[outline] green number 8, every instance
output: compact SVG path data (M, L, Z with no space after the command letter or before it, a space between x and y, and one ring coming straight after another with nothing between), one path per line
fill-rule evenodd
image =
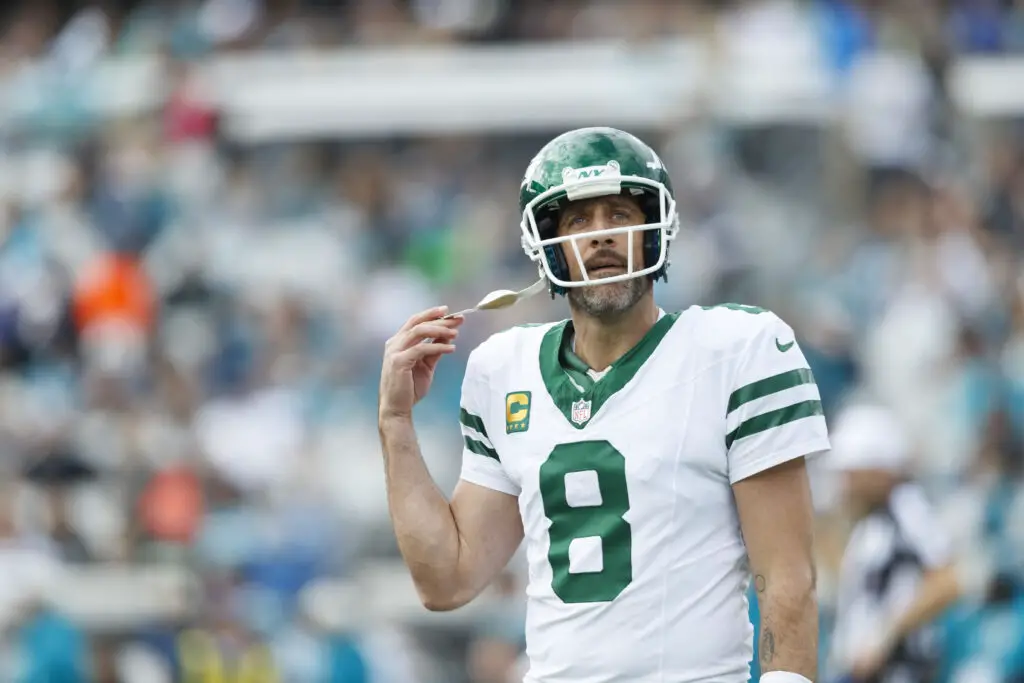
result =
M539 487L546 517L550 520L548 557L553 573L552 587L555 594L565 603L611 602L632 582L632 540L631 525L623 517L630 508L626 479L624 456L606 440L561 444L555 447L541 466L539 473ZM603 567L599 572L570 573L569 549L573 540L588 537L599 537L602 545ZM567 502L566 475L579 472L595 472L602 501L597 505L573 507Z

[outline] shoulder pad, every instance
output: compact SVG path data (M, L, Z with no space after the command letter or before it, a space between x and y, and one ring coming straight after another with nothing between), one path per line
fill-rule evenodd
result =
M540 340L549 329L560 321L556 322L515 326L492 334L471 351L467 363L466 375L486 376L521 357L529 345L539 346Z
M789 327L771 310L758 307L732 303L710 306L692 306L680 315L689 327L694 339L703 346L723 350L733 349L739 350L753 338L767 329L780 326Z

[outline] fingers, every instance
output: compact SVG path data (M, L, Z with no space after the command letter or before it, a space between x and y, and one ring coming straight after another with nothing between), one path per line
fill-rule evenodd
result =
M454 352L456 348L454 344L441 342L437 341L415 344L410 348L405 350L400 353L400 362L405 363L413 364L421 360L429 360L433 358L438 358L442 355L448 354Z
M443 317L448 311L448 305L440 305L415 314L408 319L398 331L397 336L402 333L411 329L417 325L424 322L437 319Z
M462 315L451 318L443 318L447 310L447 306L439 306L419 313L411 317L385 345L385 368L410 368L422 360L434 366L442 355L449 354L455 350L454 342L465 319Z
M458 328L464 322L464 318L459 317L448 319L433 319L419 323L408 329L401 331L389 340L386 346L386 353L393 353L403 351L426 340L435 340L441 342L452 342L458 336Z
M430 341L413 345L409 348L391 353L385 360L383 367L384 374L407 371L421 361L435 365L440 356L452 353L456 348L454 344L440 341Z

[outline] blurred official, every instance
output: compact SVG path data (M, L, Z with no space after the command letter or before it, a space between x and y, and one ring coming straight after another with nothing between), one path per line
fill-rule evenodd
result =
M953 569L951 545L920 486L910 478L911 441L891 412L873 405L856 405L841 413L835 425L831 463L840 472L844 493L843 506L855 520L841 563L830 667L840 680L870 683L924 683L934 680L940 656L936 635L928 623L958 596L957 579Z

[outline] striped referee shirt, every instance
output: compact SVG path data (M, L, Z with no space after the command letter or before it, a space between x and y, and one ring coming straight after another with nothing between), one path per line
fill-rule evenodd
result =
M835 627L832 640L830 661L842 669L874 643L882 632L913 600L925 572L944 566L951 560L950 542L919 485L909 482L898 485L891 493L886 505L877 509L859 521L853 529L843 556L839 579ZM937 649L933 629L925 628L907 637L895 650L890 661L872 683L913 683L933 680L939 653Z

